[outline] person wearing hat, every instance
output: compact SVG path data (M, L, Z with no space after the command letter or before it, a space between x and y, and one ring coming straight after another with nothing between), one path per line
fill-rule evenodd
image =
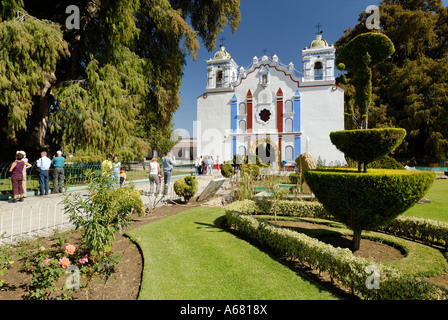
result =
M54 167L53 176L53 192L51 193L62 193L63 191L64 171L64 167L65 159L62 155L62 151L57 151L56 154L57 156L52 159L51 163Z

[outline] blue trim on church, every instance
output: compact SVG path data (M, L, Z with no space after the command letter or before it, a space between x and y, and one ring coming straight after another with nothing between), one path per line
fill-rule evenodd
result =
M301 132L301 96L298 90L297 90L293 98L294 104L294 131L297 132ZM298 157L301 153L301 136L299 135L295 135L294 150L295 154L294 155L294 159Z
M235 94L234 94L231 101L231 127L232 133L237 133L238 131L238 121L237 117L238 113L238 107L237 98ZM232 143L232 153L234 156L237 152L237 145L236 136L233 136Z

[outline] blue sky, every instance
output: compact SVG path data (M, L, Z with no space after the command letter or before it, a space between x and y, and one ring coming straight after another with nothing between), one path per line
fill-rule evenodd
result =
M350 0L336 1L326 0L314 1L292 0L241 0L241 22L236 32L233 35L227 26L217 38L225 37L224 44L227 50L238 65L245 67L249 66L254 56L261 57L265 49L268 56L277 55L282 63L287 64L293 62L297 70L302 71L301 56L301 50L314 40L317 30L315 26L320 22L323 32L322 37L330 44L336 42L343 34L346 29L355 25L360 13L370 5L379 5L380 0ZM206 80L206 62L219 48L221 41L217 40L217 47L211 52L207 51L202 44L196 61L192 61L189 57L184 72L180 95L181 103L173 118L174 128L180 130L180 135L193 137L193 123L196 119L196 98L205 92ZM448 0L442 0L444 5L448 6Z

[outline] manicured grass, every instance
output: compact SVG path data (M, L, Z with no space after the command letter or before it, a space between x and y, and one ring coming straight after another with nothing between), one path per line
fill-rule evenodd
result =
M428 193L424 196L432 201L432 203L418 204L415 205L404 213L405 216L413 216L423 218L448 222L448 180L443 179L441 180L435 180Z
M229 300L304 300L339 299L337 297L316 283L306 279L257 248L221 228L220 223L224 218L224 210L219 208L197 207L170 217L147 224L126 233L141 247L144 259L144 269L139 299L144 300L154 299L165 300L213 300L218 299Z

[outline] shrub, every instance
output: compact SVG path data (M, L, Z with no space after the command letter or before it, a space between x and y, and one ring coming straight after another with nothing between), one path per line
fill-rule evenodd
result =
M385 129L347 130L331 132L330 135L331 142L347 157L356 161L360 164L364 163L364 171L366 171L367 165L369 163L380 159L394 151L401 143L406 135L406 130L399 128L387 128Z
M246 164L242 166L241 170L241 174L245 175L246 174L250 176L254 179L258 178L260 175L260 168L258 165L254 164Z
M376 263L369 259L356 257L347 249L337 248L300 233L265 222L260 222L253 217L231 210L226 210L226 216L228 224L246 236L260 243L269 247L282 255L322 272L328 273L332 280L337 280L342 285L351 288L353 293L367 299L390 300L402 300L414 299L419 300L448 299L448 289L428 283L410 275L404 275L393 269L387 267L380 263ZM380 287L374 290L367 285L372 275L372 269L380 275Z
M385 157L373 163L374 167L375 167L383 169L392 169L403 170L405 169L403 165L399 162L393 158L389 156L385 156Z
M448 250L448 223L434 220L414 217L398 217L386 225L378 227L380 231L397 236L409 238L427 245L434 246L436 245L441 246Z
M140 215L143 211L143 204L140 196L141 192L130 187L117 189L110 189L110 177L89 175L90 182L87 188L89 192L86 198L78 193L72 194L68 194L63 200L65 212L69 214L70 221L74 224L76 229L83 228L82 242L92 251L102 257L108 247L109 248L114 240L116 231L120 231L130 223L132 210L136 210Z
M279 200L277 203L277 215L297 217L309 217L325 219L332 218L325 209L321 203L317 202L284 200ZM244 200L242 201L236 201L226 206L226 210L239 212L252 215L271 215L275 212L271 200Z
M300 175L295 173L291 173L290 175L289 173L289 179L292 184L298 184L298 179L300 176Z
M178 180L174 183L174 190L177 195L184 197L185 201L187 202L195 195L198 190L198 183L196 177L192 176L188 176L182 178Z
M234 169L232 165L233 164L223 164L221 167L221 174L226 178L231 178L235 173Z
M373 169L368 173L360 174L352 170L307 170L304 176L306 181L317 198L331 215L354 231L353 250L359 249L362 230L372 230L389 222L419 201L429 189L435 178L435 174L431 172L396 170Z

